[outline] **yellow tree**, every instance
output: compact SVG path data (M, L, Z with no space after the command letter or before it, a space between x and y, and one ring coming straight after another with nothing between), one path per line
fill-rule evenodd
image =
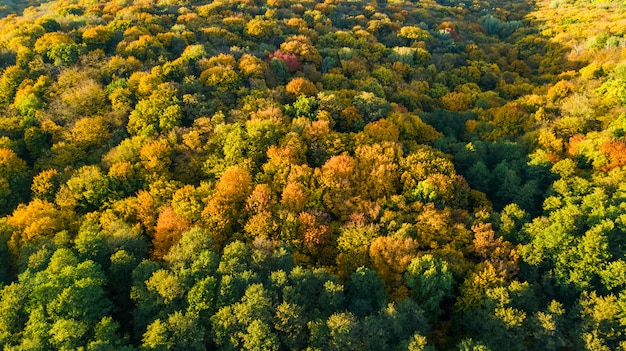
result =
M308 197L306 189L301 183L297 182L289 182L284 188L282 193L281 204L284 208L292 212L297 213L301 212L305 207L308 201Z
M211 197L207 200L207 204L202 213L203 220L211 231L218 246L222 247L233 233L238 230L241 225L245 203L252 190L252 177L248 168L242 165L235 165L228 168L220 178L215 187L215 191Z
M171 156L173 151L167 140L163 139L158 139L145 143L142 147L139 153L141 164L147 178L152 180L161 179L169 179L171 175L169 169L172 163Z
M395 124L385 119L380 120L368 123L364 128L363 132L375 141L382 142L382 141L397 142L400 134L400 130Z
M305 78L301 77L297 77L293 79L286 85L285 90L289 93L294 97L301 96L299 95L313 96L317 94L317 87L311 82Z
M291 53L297 55L301 61L308 61L312 62L316 64L320 64L322 60L321 56L309 38L303 35L295 35L290 37L284 42L280 46L280 50L284 52Z
M351 201L356 189L355 177L356 161L350 156L346 155L332 156L321 168L319 175L319 180L324 190L323 201L327 209L341 218L347 219L354 209L354 205Z
M248 198L246 204L246 210L251 216L248 220L244 228L245 232L253 239L258 237L267 239L273 237L273 233L278 229L272 214L272 209L276 202L275 195L271 189L267 184L258 184L254 189Z
M275 35L280 33L280 28L275 20L271 20L265 19L261 17L255 17L246 23L244 33L252 39L260 41L266 41L271 37Z
M246 76L250 77L251 76L255 77L263 75L267 67L262 60L255 56L248 54L244 54L239 60L238 67L239 71Z
M483 223L472 226L472 230L474 234L473 244L470 248L471 252L482 260L490 263L498 273L505 277L509 277L515 274L519 269L518 263L519 255L516 251L512 243L504 240L503 237L497 237L492 227L491 223Z
M106 119L101 116L96 116L94 117L87 117L77 120L66 137L68 141L76 145L80 148L88 152L106 145L110 138L111 134L109 130L109 125Z
M408 297L408 291L406 287L403 283L403 275L406 271L407 267L416 256L418 244L413 238L398 238L386 236L382 236L375 239L371 244L369 248L369 254L373 267L386 284L386 289L394 299L403 299Z
M82 36L83 42L87 45L89 49L93 49L98 48L104 49L108 41L113 37L114 31L113 29L107 26L101 25L91 27L84 30Z
M357 192L361 197L371 200L376 200L396 194L399 188L400 183L397 160L402 156L402 151L400 144L389 142L384 142L380 144L366 145L358 146L355 151L355 157L357 161L356 169L359 187Z
M7 223L13 230L9 245L14 254L18 254L23 244L34 241L41 238L50 238L60 231L68 227L67 216L52 203L44 200L35 199L26 205L22 204L15 210L11 216L7 217Z
M54 200L54 196L58 190L60 181L59 178L59 172L55 169L50 169L42 171L33 178L33 182L31 186L31 190L33 197L43 200L52 201Z

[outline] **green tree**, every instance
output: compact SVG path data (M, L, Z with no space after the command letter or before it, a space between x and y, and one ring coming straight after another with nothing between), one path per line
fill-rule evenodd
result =
M179 99L177 96L178 90L172 83L163 83L157 87L147 99L140 100L130 114L127 128L130 134L136 135L149 136L161 132L167 132L179 124L182 118L182 110Z
M430 318L435 318L443 312L440 305L444 298L452 296L454 279L446 261L437 259L430 255L425 255L413 259L409 265L405 274L406 285L412 289L412 296L419 304Z
M383 305L385 301L385 289L384 282L380 279L375 271L361 267L350 276L350 280L346 284L346 294L349 298L348 305L349 309L357 316L364 316L379 310Z
M14 151L4 148L0 148L0 213L5 214L10 212L20 203L27 200L29 178L27 165Z
M151 350L188 350L201 351L207 349L203 338L203 327L198 324L197 315L190 313L183 313L177 311L167 317L167 321L156 320L147 327L147 331L144 333L142 341L142 349Z
M342 312L340 313L336 313L332 315L327 319L326 324L329 332L327 344L323 346L327 347L330 350L336 351L345 350L358 350L360 342L358 332L359 324L357 319L351 312Z
M0 80L0 106L7 107L12 103L18 88L20 84L26 77L26 71L17 66L10 66L5 69Z
M214 339L218 347L225 350L231 350L240 348L266 350L277 350L277 345L278 338L274 332L270 330L271 321L273 314L272 302L266 291L261 284L251 284L247 288L243 296L240 301L228 306L221 308L216 314L211 317L212 328L214 333Z
M290 349L304 349L308 341L307 324L308 321L301 306L285 302L284 302L276 307L276 314L274 318L275 322L274 327L281 344Z
M278 351L280 347L279 340L276 334L271 329L269 325L259 320L253 320L246 329L246 332L243 336L243 347L245 350L256 351Z
M8 285L4 286L0 292L0 344L3 348L8 346L17 344L22 336L23 327L30 317L25 308L28 301L29 292L23 283L15 282Z
M100 330L101 320L106 317L112 307L110 300L106 297L104 289L106 278L99 266L91 260L81 261L68 249L59 249L54 252L45 268L38 272L28 270L20 276L20 282L25 285L28 296L27 310L28 314L28 319L25 324L23 337L13 345L24 347L38 343L41 348L69 349L76 349L86 346L97 337L96 333Z
M86 212L92 211L101 207L106 201L110 201L112 197L109 178L103 174L98 166L83 166L77 170L67 182L60 190L57 196L56 202L63 207L77 207Z
M386 117L392 106L383 98L378 97L374 94L369 92L361 92L360 94L354 97L353 102L354 106L359 110L359 112L363 117L366 124L370 122L378 120Z

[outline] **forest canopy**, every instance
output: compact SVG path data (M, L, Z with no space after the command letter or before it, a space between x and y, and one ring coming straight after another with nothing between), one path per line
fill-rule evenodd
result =
M620 1L329 0L321 1L263 0L53 0L0 2L0 347L4 350L431 350L590 350L626 350L626 4Z

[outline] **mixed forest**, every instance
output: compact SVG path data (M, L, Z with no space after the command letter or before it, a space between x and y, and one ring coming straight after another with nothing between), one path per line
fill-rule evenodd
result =
M510 351L535 350L626 350L626 4L622 1L560 0L379 0L92 0L12 1L0 1L0 347L4 350L310 350Z

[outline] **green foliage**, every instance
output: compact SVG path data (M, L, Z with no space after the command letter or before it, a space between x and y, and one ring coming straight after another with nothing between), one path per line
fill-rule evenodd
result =
M385 297L384 288L384 284L375 271L360 266L357 271L350 276L350 279L347 284L347 293L350 298L348 305L349 309L358 316L363 316L369 314L378 309L382 306Z
M28 193L28 184L29 180L27 172L28 170L26 163L16 155L14 151L0 147L0 212L5 214L10 212L21 202L26 200Z
M179 98L176 96L177 90L174 85L167 83L162 83L148 98L139 101L129 116L129 120L127 128L130 134L148 136L161 132L167 132L179 124L182 118L182 111Z
M84 166L77 170L73 176L67 181L66 186L61 189L57 198L57 202L61 204L70 206L74 205L80 208L84 211L91 211L97 209L107 201L113 199L110 193L109 180L100 170L97 166Z
M13 102L13 99L18 88L21 82L26 76L26 72L18 66L10 66L5 69L0 80L0 106L6 107Z
M305 117L312 118L315 114L317 105L318 105L317 101L315 97L308 97L304 95L299 95L296 100L292 105L285 105L285 112L289 115L295 117Z
M391 105L382 98L378 97L372 93L366 92L361 92L360 94L354 97L353 102L354 105L359 111L363 117L365 123L367 123L381 119L386 117L387 114L391 108Z
M79 261L71 251L66 249L59 249L51 256L46 268L38 272L26 270L20 277L20 283L23 287L28 302L23 305L17 304L16 308L23 308L27 317L23 319L24 335L18 340L3 340L5 346L18 346L25 347L32 343L38 343L43 347L59 349L68 348L75 348L99 337L102 330L101 320L105 319L112 306L110 300L104 296L104 286L106 282L106 278L99 266L91 260ZM112 330L113 337L106 341L115 343L115 330Z
M413 291L413 297L425 311L430 318L435 318L442 312L440 304L444 298L451 296L454 281L452 274L449 270L447 262L438 260L430 255L426 255L422 257L413 259L409 265L405 274L406 283Z
M505 38L509 36L522 26L522 21L511 21L503 22L496 18L491 15L487 15L479 20L479 23L485 28L486 32L490 35L497 35L502 38Z

